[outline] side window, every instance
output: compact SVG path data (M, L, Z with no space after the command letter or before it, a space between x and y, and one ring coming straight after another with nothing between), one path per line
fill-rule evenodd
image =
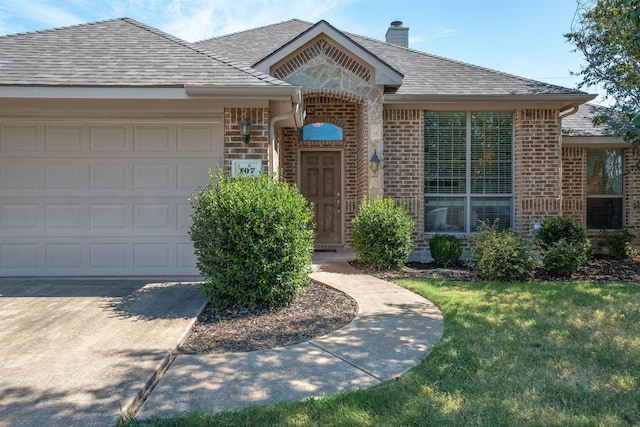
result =
M613 229L622 228L623 224L623 149L588 149L587 154L587 227L593 229Z
M305 125L300 131L300 140L305 141L341 141L343 138L343 132L342 128L330 123L318 122Z

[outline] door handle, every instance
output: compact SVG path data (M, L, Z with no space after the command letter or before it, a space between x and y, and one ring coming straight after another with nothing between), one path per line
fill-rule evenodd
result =
M341 200L339 191L336 195L336 205L337 213L340 213L341 207Z

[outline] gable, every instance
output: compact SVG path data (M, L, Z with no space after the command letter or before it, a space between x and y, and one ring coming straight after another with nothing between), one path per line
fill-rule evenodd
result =
M305 88L328 89L333 89L351 91L358 91L358 88L369 88L372 84L374 70L358 58L343 49L331 40L321 36L311 42L301 50L284 59L272 68L272 75L278 79L285 81L293 85L301 86Z
M334 61L357 76L376 85L398 86L402 83L403 75L376 56L333 27L325 21L320 21L283 46L255 64L252 67L263 73L276 76L284 74L288 75L300 65L296 60L306 63L312 59L322 55L330 61Z

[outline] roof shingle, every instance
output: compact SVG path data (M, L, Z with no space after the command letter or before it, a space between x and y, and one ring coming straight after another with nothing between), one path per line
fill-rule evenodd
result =
M109 86L166 87L190 85L219 85L260 86L289 85L284 82L250 68L200 52L187 42L128 18L117 19L44 31L12 35L0 37L0 85L81 86Z
M445 58L350 33L344 34L404 75L403 83L395 94L402 95L450 96L481 95L538 95L542 94L567 95L586 95L584 92L524 78ZM216 55L231 56L235 52L242 51L242 59L247 66L251 66L281 47L315 24L294 19L288 21L201 41L194 44L198 48Z

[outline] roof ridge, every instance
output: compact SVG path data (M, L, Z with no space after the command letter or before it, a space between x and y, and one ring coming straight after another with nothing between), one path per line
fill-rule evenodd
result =
M284 24L290 22L298 22L307 24L314 25L313 23L303 20L297 18L293 18L288 20L278 22L244 30L237 31L216 36L194 42L194 44L198 44L213 40L219 38L236 35L247 32L251 32L268 28Z
M402 46L365 36L360 35L353 33L343 33L354 37L364 39L376 43L418 54L428 57L441 60L476 69L490 72L495 74L517 79L525 82L529 82L546 85L550 87L561 89L567 89L575 91L578 93L586 93L577 89L560 86L517 75L470 63L422 51Z
M127 18L113 18L111 19L101 20L97 21L81 23L58 27L55 27L41 30L29 31L0 35L0 38L5 38L37 34L42 34L51 32L71 29L75 28L84 27L121 20Z
M232 60L226 58L215 56L195 47L193 44L156 28L149 26L131 18L119 18L123 21L159 36L199 54L242 72L265 82L276 85L290 85L285 82L246 66L243 66Z

